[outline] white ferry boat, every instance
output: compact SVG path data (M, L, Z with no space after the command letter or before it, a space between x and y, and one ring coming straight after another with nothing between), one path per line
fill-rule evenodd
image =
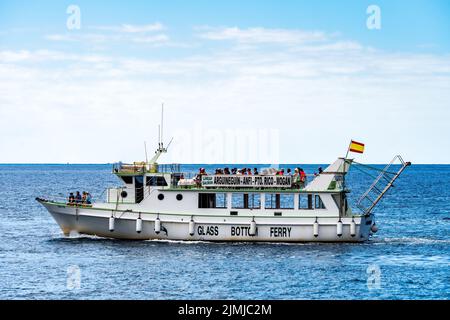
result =
M375 206L392 186L395 181L410 163L397 156L383 169L373 183L355 204L359 212L353 212L346 197L350 191L346 185L345 177L354 161L346 156L338 159L318 174L310 178L309 182L298 181L298 171L293 175L280 175L268 169L257 174L236 174L226 171L219 174L207 174L204 170L194 179L185 179L185 174L181 172L180 165L159 165L156 160L168 150L160 142L152 161L129 164L114 164L112 172L124 183L120 187L106 189L106 202L84 202L73 199L35 198L50 212L66 236L72 232L111 238L144 240L157 239L205 241L254 241L277 242L359 242L368 240L371 234L377 231L373 211ZM349 150L362 153L363 145L352 141ZM401 165L393 172L389 171L396 159Z

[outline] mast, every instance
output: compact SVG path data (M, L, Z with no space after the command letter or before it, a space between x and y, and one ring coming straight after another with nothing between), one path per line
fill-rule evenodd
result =
M163 124L164 114L164 103L162 103L161 110L161 121L160 128L161 132L160 133L160 137L161 147L163 147L163 126L164 122Z
M146 163L148 163L148 157L147 152L146 141L144 141L144 145L145 155Z
M151 165L156 164L158 159L162 153L166 153L167 152L167 148L164 148L163 141L163 120L164 114L163 116L164 108L164 103L162 103L161 112L161 122L158 126L158 147L156 151L155 150L155 154L149 163Z

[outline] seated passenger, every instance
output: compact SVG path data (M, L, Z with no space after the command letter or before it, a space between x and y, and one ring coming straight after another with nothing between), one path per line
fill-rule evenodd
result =
M73 192L70 192L68 199L68 203L71 204L73 204L75 202L75 198Z
M252 175L252 172L250 168L247 168L247 175Z
M86 201L86 196L87 196L85 191L82 192L82 197L81 201L84 205Z
M259 173L257 168L254 168L253 171L253 175L259 175Z
M229 175L230 173L230 171L228 167L225 167L224 170L224 174Z
M284 175L291 176L292 175L291 170L292 169L288 168L286 174Z
M76 204L80 204L82 200L82 199L81 195L79 191L77 191L75 197L75 202Z
M86 199L85 203L89 205L90 204L92 203L92 198L90 194L90 193L87 192L86 195Z

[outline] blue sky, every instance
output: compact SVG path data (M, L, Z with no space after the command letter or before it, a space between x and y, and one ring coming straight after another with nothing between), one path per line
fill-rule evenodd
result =
M0 162L90 162L132 161L142 157L142 141L155 142L161 101L166 103L167 135L175 136L171 160L181 162L309 162L325 163L342 154L351 138L367 143L367 151L362 161L385 162L398 151L418 163L450 163L448 118L450 99L450 1L440 1L180 1L172 1L0 1L0 132L2 136ZM377 5L381 11L381 29L369 30L366 25L368 5ZM81 29L69 30L66 25L68 5L77 5L81 12ZM446 145L437 152L434 144L440 140ZM46 152L39 147L44 140ZM70 147L66 141L77 141Z
M125 4L121 1L22 1L0 1L0 25L3 30L24 29L30 30L31 38L5 39L13 45L20 45L31 40L31 45L40 46L39 36L42 31L51 32L58 32L65 28L66 15L62 15L69 4L75 4L82 8L82 20L84 25L97 25L131 23L136 24L146 24L150 21L158 21L169 26L173 32L181 37L189 35L192 26L205 25L216 25L248 27L263 26L267 28L290 28L310 30L320 30L330 32L338 32L363 44L390 50L424 50L424 45L427 50L446 52L450 49L450 26L450 2L445 0L381 1L352 0L336 1L332 0L310 1L263 1L253 0L239 1L235 0L223 1L194 0L190 1L175 0L169 1L131 1ZM370 4L375 4L382 8L383 28L377 32L369 32L365 27L366 16L365 11Z

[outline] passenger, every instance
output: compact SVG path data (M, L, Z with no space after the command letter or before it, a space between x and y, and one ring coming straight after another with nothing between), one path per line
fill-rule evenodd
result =
M247 168L247 175L252 175L252 173L251 168Z
M230 171L228 167L225 167L224 170L224 174L229 175L230 173Z
M282 170L278 171L276 175L284 175L284 169L280 169Z
M292 175L291 170L292 169L288 168L286 174L287 176L291 176Z
M84 191L82 192L82 196L81 203L84 204L85 204L86 200L86 192Z
M233 168L231 172L231 174L236 175L237 173L237 168Z
M75 202L75 198L73 192L70 192L68 199L68 203L71 204L73 204Z
M319 167L318 170L319 174L323 173L323 171L322 167Z
M86 195L86 204L90 205L92 203L92 199L91 194L87 192Z
M79 191L77 191L75 197L75 202L76 204L80 204L82 199L81 195Z
M304 188L306 183L306 174L301 167L300 169L299 167L300 179L300 188Z
M259 175L258 169L255 167L253 170L253 175Z
M293 178L293 186L299 188L300 188L300 175L299 168L295 168Z

